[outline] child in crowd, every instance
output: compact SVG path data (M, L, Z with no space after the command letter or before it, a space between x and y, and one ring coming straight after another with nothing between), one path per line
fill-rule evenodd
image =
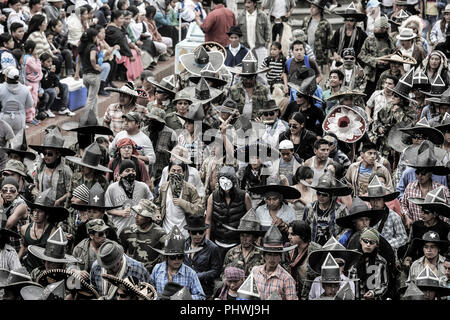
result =
M4 33L0 34L0 66L2 71L6 69L7 67L12 66L17 68L17 62L13 54L12 55L12 51L14 47L14 42L11 35L7 33ZM0 82L4 82L5 81L5 77L3 73L2 73L0 77Z
M38 58L36 48L36 43L31 40L27 40L25 44L24 68L26 76L26 81L25 85L29 86L34 103L32 108L26 109L26 122L35 125L39 124L39 121L35 118L36 112L36 107L39 99L38 95L39 83L42 78L41 62Z
M284 71L286 62L286 58L283 55L281 51L282 46L280 42L275 42L272 43L270 50L270 55L264 61L262 65L263 68L271 68L266 75L267 81L270 86L270 90L272 93L275 84L280 83L284 84L284 92L288 93L289 91L287 83L287 75Z

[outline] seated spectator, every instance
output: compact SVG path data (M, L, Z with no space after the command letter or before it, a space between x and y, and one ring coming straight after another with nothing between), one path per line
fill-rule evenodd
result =
M100 85L99 94L103 96L109 96L109 92L105 91L105 87L116 87L112 82L114 76L111 71L114 65L114 51L118 51L120 48L119 44L112 47L111 48L105 40L105 29L102 25L96 24L95 28L98 32L97 37L97 41L99 49L99 55L103 57L103 62L99 63L101 68L100 79L101 80Z
M36 43L31 40L27 40L25 44L24 69L25 69L26 79L25 85L32 86L30 90L33 100L33 104L32 108L28 108L26 114L26 122L35 125L39 124L39 121L35 117L36 113L36 109L39 98L38 97L39 83L42 78L42 73L40 60L38 58L36 47Z
M10 0L6 3L8 3L9 8L8 8L10 11L8 16L6 26L7 24L7 29L11 32L11 25L14 23L20 23L26 32L28 28L25 17L21 9L22 5L21 1L19 0ZM7 9L5 7L4 11L6 12Z
M10 66L17 68L18 67L18 63L17 61L12 53L12 51L14 47L14 43L13 39L11 35L7 33L4 33L0 35L0 70L2 71L9 67ZM1 73L0 76L1 79L0 82L4 82L5 78L3 73Z
M23 25L21 23L15 22L11 24L10 31L11 34L14 42L14 49L19 49L24 50L24 45L23 38L25 33L25 29Z
M67 76L73 76L75 72L74 69L72 57L73 56L72 52L68 47L68 40L67 35L63 35L63 24L60 19L56 19L50 21L48 25L47 32L51 32L53 36L53 40L50 44L52 47L53 53L57 58L61 67L64 63L65 70ZM60 74L60 70L56 69L56 74Z

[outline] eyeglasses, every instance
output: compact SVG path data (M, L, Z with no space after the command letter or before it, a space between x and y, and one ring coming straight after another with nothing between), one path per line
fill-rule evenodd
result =
M133 146L129 145L124 145L126 146L122 146L121 149L133 149Z
M44 156L53 157L54 155L54 153L52 152L44 152L43 154Z
M321 192L319 191L318 191L315 193L319 196L330 197L330 194Z
M205 230L190 230L189 232L193 235L199 235L204 234Z
M9 192L9 193L13 194L17 192L17 189L15 188L3 188L2 191L3 194L5 194Z
M360 239L366 244L368 244L373 245L377 243L376 241L367 239Z
M97 236L100 237L106 236L108 235L108 231L106 230L104 231L96 232Z
M289 124L290 129L291 128L295 128L294 129L298 128L298 125L294 124Z
M182 260L184 259L184 255L183 254L179 254L177 255L173 255L169 256L169 259L172 260Z
M263 112L263 115L267 117L268 116L272 116L276 113L273 111L269 111L271 112Z

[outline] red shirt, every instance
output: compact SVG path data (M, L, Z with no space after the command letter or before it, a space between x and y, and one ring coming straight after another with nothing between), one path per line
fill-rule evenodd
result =
M229 9L225 8L223 4L215 6L213 10L208 14L203 23L201 28L205 34L205 41L213 41L218 43L225 47L230 43L229 37L226 33L230 30L230 27L236 25L236 21L234 13Z

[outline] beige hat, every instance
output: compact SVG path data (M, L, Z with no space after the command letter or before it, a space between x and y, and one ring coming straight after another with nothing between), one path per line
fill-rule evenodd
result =
M411 40L417 37L417 34L413 32L414 31L410 28L402 28L399 35L396 36L396 39L401 41L402 40Z

